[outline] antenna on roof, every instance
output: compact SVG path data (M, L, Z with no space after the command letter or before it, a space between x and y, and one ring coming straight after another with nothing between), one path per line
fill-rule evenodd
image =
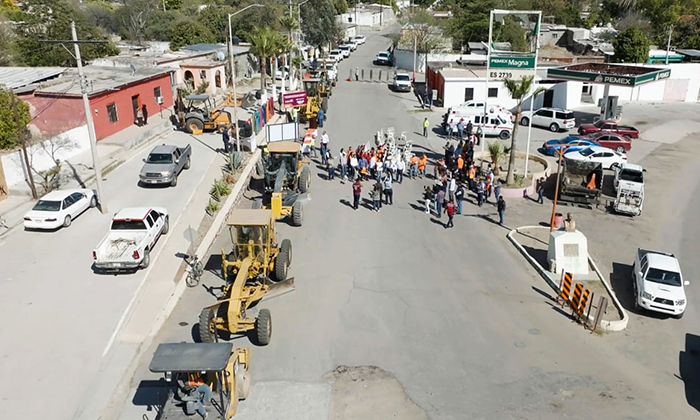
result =
M136 72L136 67L132 64L129 65L129 66L132 72L131 75L133 76Z

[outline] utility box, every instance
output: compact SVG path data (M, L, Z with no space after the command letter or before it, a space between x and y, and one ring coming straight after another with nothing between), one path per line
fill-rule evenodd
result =
M547 260L553 263L549 270L555 273L568 272L575 275L584 275L589 274L587 242L587 238L580 231L566 231L562 229L550 232Z

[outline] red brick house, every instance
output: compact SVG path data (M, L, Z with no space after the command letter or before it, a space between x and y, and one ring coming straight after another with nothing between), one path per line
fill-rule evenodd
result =
M99 140L116 133L134 123L137 108L146 105L149 115L154 115L162 110L173 106L173 96L172 91L173 81L172 70L164 68L142 68L135 72L127 68L85 66L84 70L87 83L88 96L97 138ZM44 136L54 136L85 124L85 117L79 78L75 69L70 69L61 77L25 90L19 97L30 105L31 123Z

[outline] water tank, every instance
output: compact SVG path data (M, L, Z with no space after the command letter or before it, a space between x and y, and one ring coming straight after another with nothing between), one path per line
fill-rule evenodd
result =
M222 51L218 51L216 54L216 56L217 60L222 61L224 60L226 56Z

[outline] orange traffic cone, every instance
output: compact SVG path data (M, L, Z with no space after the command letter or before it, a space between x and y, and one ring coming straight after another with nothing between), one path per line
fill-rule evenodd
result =
M351 82L352 82L352 77L348 77L346 80L346 81Z

